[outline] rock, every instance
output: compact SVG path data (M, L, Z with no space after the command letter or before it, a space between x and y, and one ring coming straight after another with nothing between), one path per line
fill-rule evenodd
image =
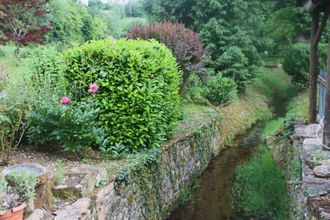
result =
M53 218L53 216L51 214L44 210L40 209L36 209L26 218L24 219L27 220L52 220Z
M67 206L62 209L57 211L54 213L55 217L54 220L79 220L83 218L81 217L88 215L90 211L89 209L91 201L90 198L81 198L71 205Z
M325 159L327 160L322 160L320 163L320 165L323 165L330 166L330 159Z
M316 166L313 170L313 172L315 176L325 178L330 177L330 166L326 165L319 165L321 166Z
M304 150L308 151L312 151L321 150L322 148L322 146L320 142L321 141L323 140L319 140L315 138L306 138L303 142L303 146Z
M46 183L48 179L48 170L45 168L39 165L35 164L18 164L7 168L3 170L3 174L6 176L14 173L21 172L26 172L35 173L37 176L37 185Z
M97 180L104 177L97 176L97 170L95 169L83 169L79 172L70 173L66 174L66 181L65 183L61 185L57 185L53 186L52 191L55 197L60 199L64 201L65 202L72 202L80 198L85 197L90 197L93 192L96 186ZM73 171L79 171L77 170L70 170ZM87 173L82 173L85 172Z
M295 127L295 135L296 137L307 138L315 138L317 129L318 129L319 125L317 124L310 124L308 125L300 125ZM322 136L322 132L320 130L319 135L320 136Z
M35 198L33 203L34 207L29 207L30 209L39 208L45 208L48 210L52 210L53 208L53 202L51 188L51 184L48 175L48 170L45 168L39 165L35 164L18 164L13 166L12 166L5 169L1 172L6 176L15 173L24 171L34 173L36 174L37 178L36 189L35 187L36 193Z
M302 183L302 187L307 197L312 197L327 194L330 189L330 182L328 179L315 177L314 175L311 175L303 177Z

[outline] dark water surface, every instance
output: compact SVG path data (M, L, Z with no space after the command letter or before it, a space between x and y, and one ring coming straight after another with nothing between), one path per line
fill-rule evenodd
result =
M235 171L236 167L249 159L254 153L261 141L260 137L264 127L263 124L258 124L244 135L237 138L233 147L228 148L218 155L209 165L201 178L200 188L192 200L173 211L167 219L172 220L224 220L239 219L239 213L237 213L231 208L229 200L230 192L230 183Z

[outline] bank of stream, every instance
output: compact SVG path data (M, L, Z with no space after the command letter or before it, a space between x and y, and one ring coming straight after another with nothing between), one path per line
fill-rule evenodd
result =
M200 186L197 193L194 196L193 200L180 206L170 215L169 220L202 219L212 220L231 219L236 219L239 213L236 213L229 203L230 189L230 184L237 166L240 165L249 159L261 141L260 137L264 127L264 123L259 123L244 135L237 137L234 146L229 147L217 156L210 164L203 174L200 180Z
M194 192L191 200L180 205L169 215L168 220L185 220L183 219L196 220L202 219L213 220L240 219L246 219L246 213L240 213L242 209L233 208L230 201L232 182L238 167L242 165L244 167L247 162L257 154L259 147L262 143L261 136L267 122L258 122L253 128L249 130L243 135L236 137L233 146L229 146L214 159L209 165L198 181L197 192ZM268 77L266 76L262 81L268 83L270 87L275 88L272 92L270 106L274 112L273 119L286 116L286 105L291 99L295 91L280 78L276 83L272 82L272 76ZM252 219L264 219L265 217L254 216ZM273 162L276 170L277 168L274 161ZM273 219L271 216L266 219Z

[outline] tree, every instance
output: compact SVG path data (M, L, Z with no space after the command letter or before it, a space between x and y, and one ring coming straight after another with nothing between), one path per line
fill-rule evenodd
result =
M153 24L146 26L138 26L134 27L128 35L128 38L135 39L155 39L160 42L166 45L172 52L176 58L183 72L181 87L181 93L183 92L186 86L187 81L191 73L193 72L197 73L201 78L204 74L202 70L203 69L208 58L208 53L203 46L201 42L198 34L191 30L186 28L183 24L177 23L167 22L163 22L158 24Z
M72 42L77 42L82 43L89 40L94 39L98 39L105 38L107 35L108 26L104 21L89 13L87 9L82 5L70 0L53 0L50 4L51 12L49 15L49 20L53 28L52 29L47 36L49 42L61 42L64 44L68 44Z
M1 37L2 42L14 41L16 44L15 56L19 55L19 50L21 46L33 42L42 43L44 35L50 30L50 26L47 22L46 15L50 12L47 8L48 2L50 0L0 0L0 28L3 33Z
M149 17L149 19L156 22L165 21L170 21L183 23L187 26L190 27L193 25L194 21L192 17L193 8L196 4L196 0L143 0L143 3L142 3L144 11L146 12Z

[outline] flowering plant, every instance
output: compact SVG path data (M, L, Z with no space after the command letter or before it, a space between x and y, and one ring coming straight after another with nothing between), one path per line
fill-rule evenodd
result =
M35 144L43 146L50 146L49 143L59 143L62 148L67 152L71 154L80 153L84 153L96 143L98 135L102 133L101 129L97 127L97 117L100 110L93 107L93 101L89 100L85 102L75 103L68 97L63 96L60 100L60 103L54 101L48 102L43 100L39 102L29 116L30 122L30 127L27 133L28 139L31 144ZM98 88L96 84L92 84L89 89L96 93Z

